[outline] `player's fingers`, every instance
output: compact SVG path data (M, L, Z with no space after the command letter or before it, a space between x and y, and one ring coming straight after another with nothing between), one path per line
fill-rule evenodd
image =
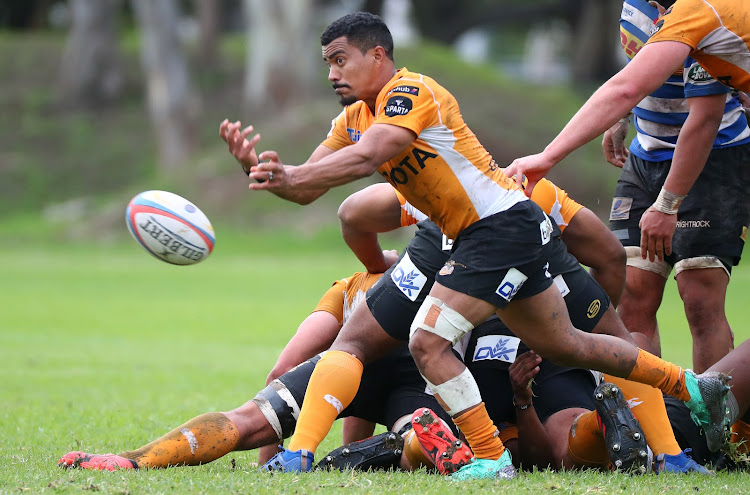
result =
M228 124L228 119L224 119L220 124L220 127L219 132L221 137L225 140L226 140L226 128Z
M671 237L666 237L664 240L664 255L668 256L672 254L672 246Z
M278 154L277 152L269 150L270 151L265 151L260 154L259 157L260 160L271 162L277 162L279 161Z
M247 139L247 137L254 129L252 125L250 125L241 131L239 138L240 141L243 141Z

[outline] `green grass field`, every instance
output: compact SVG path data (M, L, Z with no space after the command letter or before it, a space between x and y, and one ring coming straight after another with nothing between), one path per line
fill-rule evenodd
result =
M282 347L331 282L359 269L355 258L339 247L331 249L326 243L313 243L302 249L290 249L286 240L254 242L249 238L223 242L220 234L216 252L206 261L193 267L173 267L153 259L131 242L93 247L66 245L53 250L50 245L1 248L0 253L0 422L0 493L101 491L107 493L446 493L450 488L446 479L424 473L327 473L271 475L257 472L252 464L258 458L254 452L234 453L206 466L165 470L106 473L57 469L56 460L68 450L115 452L138 447L202 412L231 409L256 395ZM525 473L510 485L489 481L467 484L461 491L489 493L627 493L746 492L746 474L724 474L711 478L666 476L633 478L615 474L556 474ZM665 357L683 365L690 365L690 339L672 282L660 316ZM738 343L750 336L742 317L750 282L750 272L745 266L735 271L727 305ZM320 451L337 447L341 435L336 427Z

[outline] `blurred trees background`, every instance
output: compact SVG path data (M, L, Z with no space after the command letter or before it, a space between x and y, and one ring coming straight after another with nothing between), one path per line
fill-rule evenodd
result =
M219 109L237 119L247 114L269 119L306 111L310 99L326 83L319 59L319 33L331 20L353 10L366 10L382 15L394 32L398 54L407 45L430 43L463 53L469 59L493 65L520 84L543 90L561 82L580 89L583 96L623 65L617 51L620 2L595 0L479 0L468 2L443 0L0 0L0 44L21 35L20 47L34 37L61 40L56 80L48 83L54 94L23 97L37 101L34 111L47 110L46 118L75 119L74 115L88 115L95 131L105 132L104 116L138 99L147 107L155 168L159 176L178 178L186 172L186 164L206 154L205 137L209 128L215 142L218 121L208 120ZM14 179L28 180L33 187L32 160L25 159L30 149L3 154L8 162L0 164L0 196L15 189ZM509 148L508 153L535 153L550 137L530 136L530 149ZM28 62L16 59L0 62L2 78ZM52 189L54 181L45 182L41 175L35 179L38 190ZM129 57L134 42L140 63L136 73ZM29 203L0 202L0 207L7 212ZM221 43L229 37L244 40L229 50ZM126 181L134 176L112 170L108 173ZM113 179L102 190L115 190L119 179ZM49 198L65 199L63 192L54 191ZM13 49L13 57L24 57L25 50ZM336 111L328 98L328 112L332 118ZM81 178L96 181L97 171ZM70 188L71 197L81 193L80 188ZM77 173L72 167L63 171L66 176ZM465 114L470 112L457 94ZM100 144L95 138L89 144L92 148ZM126 125L123 120L111 126Z

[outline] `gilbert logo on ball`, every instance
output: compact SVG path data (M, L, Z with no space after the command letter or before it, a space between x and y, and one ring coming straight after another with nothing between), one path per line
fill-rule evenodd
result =
M150 190L136 195L128 205L126 213L126 222L130 232L143 248L155 257L170 264L181 265L194 264L204 259L212 252L215 242L215 235L212 225L204 213L192 203L178 195L166 191Z

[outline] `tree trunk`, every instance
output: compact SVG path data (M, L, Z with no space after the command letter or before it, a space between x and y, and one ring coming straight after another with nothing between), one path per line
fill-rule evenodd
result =
M147 85L148 105L158 143L161 170L168 175L174 175L180 171L180 167L189 157L195 146L195 126L199 108L198 98L191 86L186 54L177 34L179 15L176 0L133 0L134 11L141 31L141 58Z
M247 29L247 52L246 73L244 85L244 106L254 109L279 110L296 102L302 101L309 92L309 87L314 71L313 62L317 60L315 55L321 56L319 45L315 43L311 30L312 0L244 0L244 11Z
M200 30L199 49L199 58L203 67L215 67L218 60L219 49L218 45L221 10L221 2L218 0L194 0Z
M120 94L123 84L123 76L118 54L116 20L120 0L70 0L72 24L62 59L61 76L61 88L66 102L76 106L92 105L97 106L104 102L114 99Z
M595 0L586 0L577 23L574 27L574 41L571 73L573 82L604 81L620 69L618 54L619 49L619 19L622 8L622 2Z

